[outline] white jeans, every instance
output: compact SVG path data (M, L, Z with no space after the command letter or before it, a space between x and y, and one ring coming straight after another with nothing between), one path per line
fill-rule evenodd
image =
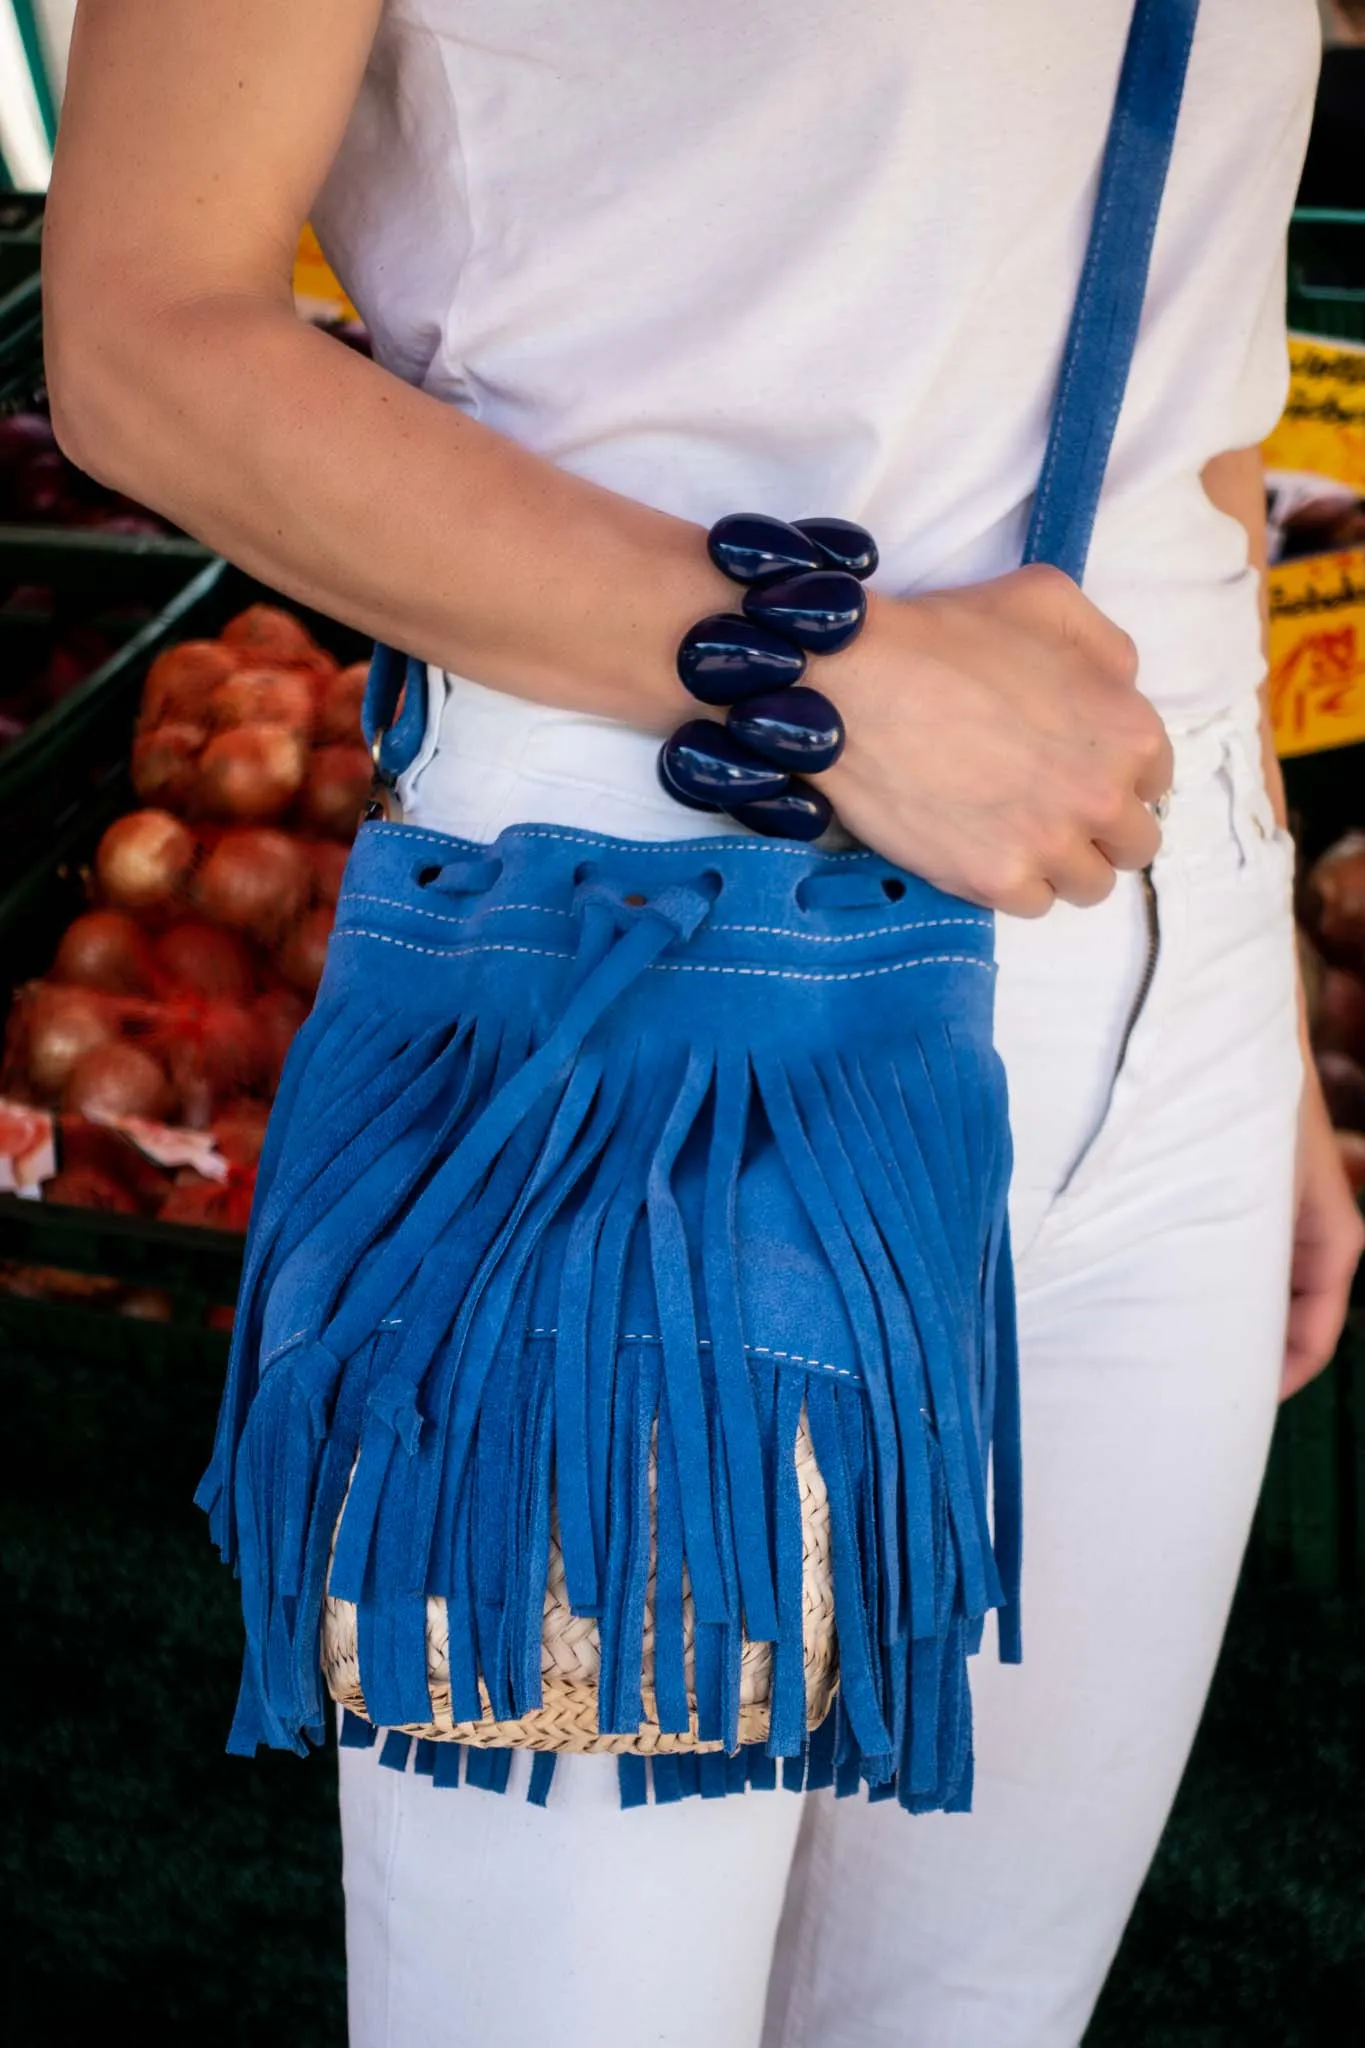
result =
M341 1753L352 2048L818 2048L1076 2048L1173 1799L1212 1673L1269 1444L1285 1322L1298 1086L1290 906L1292 846L1274 825L1257 760L1254 701L1177 742L1177 779L1154 876L1159 941L1150 985L1148 913L1139 877L1124 876L1104 906L1000 924L998 1041L1010 1079L1025 1438L1024 1665L1000 1668L989 1639L973 1670L978 1763L973 1814L912 1819L894 1805L775 1792L621 1813L610 1759L564 1758L545 1810L511 1796L451 1790L377 1766L375 1751ZM477 822L438 753L413 780L423 822L487 837L520 802L522 813L642 834L655 801L642 782L630 822L607 823L591 797L473 775L486 807ZM666 806L654 835L680 829Z

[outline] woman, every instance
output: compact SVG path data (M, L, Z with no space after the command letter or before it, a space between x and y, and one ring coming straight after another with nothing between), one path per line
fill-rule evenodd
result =
M1139 340L1086 585L1017 564L1130 13L1127 0L855 0L848 6L541 0L83 0L47 229L48 350L55 425L72 456L282 587L431 663L426 741L400 784L408 820L482 841L522 818L656 840L707 828L657 787L657 740L690 711L672 657L687 625L734 600L703 545L709 521L736 508L865 518L884 550L865 631L821 670L850 738L823 785L852 835L947 890L1000 911L998 1041L1010 1082L1028 1510L1025 1665L979 1669L975 1812L910 1821L892 1805L759 1796L620 1813L608 1760L568 1758L548 1807L445 1793L348 1750L341 1766L354 2044L573 2042L1047 2048L1078 2042L1174 1793L1215 1661L1277 1403L1325 1364L1362 1239L1299 1043L1282 793L1260 705L1263 493L1256 451L1284 398L1281 245L1307 129L1318 46L1313 0L1205 0ZM381 369L297 325L289 259L308 214L374 333Z

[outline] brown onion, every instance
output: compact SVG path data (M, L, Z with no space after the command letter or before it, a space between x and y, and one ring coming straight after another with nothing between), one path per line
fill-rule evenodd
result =
M258 604L250 607L232 620L220 636L223 644L238 656L236 666L241 666L244 659L258 666L276 665L284 667L309 664L318 650L310 633L294 615L281 608Z
M258 1102L243 1099L230 1103L214 1119L211 1128L219 1152L233 1165L245 1167L254 1165L258 1162L264 1140L269 1113L267 1106Z
M270 944L301 914L311 894L311 872L304 848L284 834L266 829L242 829L226 832L208 856L197 879L196 894L199 907L210 919Z
M64 1088L78 1062L91 1051L108 1044L118 1036L118 1022L110 1004L91 992L37 984L31 990L26 1008L28 1078L34 1091L42 1098L52 1098Z
M114 1042L92 1048L75 1063L63 1092L63 1106L69 1113L97 1118L113 1116L163 1120L171 1106L171 1093L166 1074L156 1059L145 1049L132 1043Z
M144 803L171 806L183 813L196 809L197 760L208 735L204 726L174 719L138 736L132 744L130 771L133 788Z
M89 1167L73 1166L60 1172L44 1184L42 1194L45 1202L125 1214L137 1214L138 1206L131 1193L112 1177Z
M369 668L367 663L359 661L320 681L317 693L315 736L319 742L346 742L356 744L361 742L361 712Z
M1309 922L1320 947L1329 959L1340 964L1365 963L1365 833L1353 832L1341 839L1316 862L1308 876L1305 888L1305 901Z
M306 738L312 732L314 717L314 695L307 676L295 669L238 669L215 688L208 710L212 724L221 731L259 724L282 726Z
M225 997L244 1001L252 994L256 983L255 967L248 949L236 933L203 921L186 921L173 925L157 939L154 950L156 965L169 987L211 997Z
M1313 1014L1313 1044L1321 1050L1344 1053L1358 1061L1365 1061L1365 985L1354 975L1342 969L1333 968L1326 970Z
M151 664L144 684L140 722L145 730L170 719L198 722L212 689L238 666L238 656L214 641L198 640L185 642L164 651Z
M209 741L200 760L198 786L202 801L207 809L221 817L260 821L277 817L288 807L303 783L307 765L306 749L298 734L278 725L256 725L222 733Z
M63 936L51 972L55 982L124 995L138 995L150 992L154 974L153 951L142 928L125 912L101 909L76 918Z
M314 873L316 894L319 902L334 908L338 899L345 869L349 860L350 850L348 846L325 840L312 842L309 848L309 857Z
M1365 1131L1365 1070L1352 1059L1344 1054L1328 1051L1317 1056L1316 1065L1332 1123L1335 1128Z
M332 909L327 906L318 906L304 915L286 936L278 956L280 972L290 987L309 998L315 993L324 969L328 943L334 919Z
M139 912L169 909L188 883L198 850L194 837L178 819L162 809L144 809L114 821L101 840L95 856L96 875L107 899L121 909Z
M372 785L373 769L368 751L357 745L333 745L318 748L311 757L300 803L300 816L310 828L346 842L353 839Z

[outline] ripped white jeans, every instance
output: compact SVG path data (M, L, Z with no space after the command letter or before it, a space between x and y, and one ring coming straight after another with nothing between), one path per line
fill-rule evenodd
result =
M1294 1138L1299 1087L1291 916L1292 845L1274 823L1258 763L1255 699L1195 732L1176 735L1177 775L1149 899L1141 878L1125 874L1104 906L999 924L998 1042L1008 1072L1017 1162L1011 1204L1019 1289L1025 1449L1024 1665L1000 1668L989 1638L973 1669L977 1764L973 1814L912 1819L894 1805L776 1792L621 1812L610 1758L564 1757L544 1811L517 1797L527 1759L518 1757L508 1798L380 1768L375 1750L340 1757L352 2048L735 2048L1077 2048L1162 1827L1193 1737L1225 1623L1273 1426L1287 1299ZM610 763L590 729L483 692L455 757L441 746L439 705L404 794L415 821L482 839L531 816L642 837L681 836L691 822L654 788L633 734Z

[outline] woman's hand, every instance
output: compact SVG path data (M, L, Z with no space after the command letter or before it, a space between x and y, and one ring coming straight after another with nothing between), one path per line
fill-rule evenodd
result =
M1033 566L980 585L897 602L872 596L865 630L847 650L817 665L816 687L827 687L845 720L849 740L838 764L819 779L848 830L878 852L952 893L1014 915L1041 916L1058 896L1078 906L1098 903L1113 889L1116 870L1145 868L1158 850L1160 829L1149 807L1169 789L1173 757L1161 720L1136 687L1137 658L1133 643L1058 570Z
M1365 1244L1365 1226L1345 1175L1323 1097L1309 1061L1300 1113L1294 1246L1281 1399L1287 1399L1318 1375L1332 1359L1344 1324L1352 1281Z

